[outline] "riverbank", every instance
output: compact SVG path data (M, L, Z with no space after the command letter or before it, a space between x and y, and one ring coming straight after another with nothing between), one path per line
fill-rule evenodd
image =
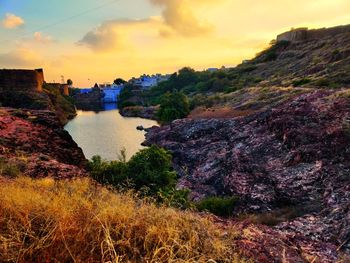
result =
M158 121L157 113L159 110L159 106L152 106L148 107L138 106L128 106L130 107L125 107L121 109L120 110L120 114L125 117L137 117L147 119L154 120Z

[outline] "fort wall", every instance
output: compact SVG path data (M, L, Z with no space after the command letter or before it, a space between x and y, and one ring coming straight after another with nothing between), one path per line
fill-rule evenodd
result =
M310 30L307 28L301 28L293 29L290 31L281 34L277 36L277 42L285 41L296 42L312 40L335 36L335 35L345 33L350 33L350 25L346 25L344 26L340 26L329 28L316 29Z
M43 70L41 69L32 70L2 69L0 72L0 90L19 90L34 91L41 92L43 88L44 78Z

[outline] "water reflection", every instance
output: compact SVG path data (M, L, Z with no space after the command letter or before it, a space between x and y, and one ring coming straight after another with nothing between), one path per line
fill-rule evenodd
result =
M136 129L137 126L141 125L145 127L150 127L158 124L155 121L138 118L125 118L121 116L115 104L106 104L104 107L104 111L85 111L79 110L77 117L68 123L65 128L83 150L85 155L89 159L95 155L99 155L108 160L116 160L120 151L123 147L126 149L128 157L129 158L138 151L143 148L141 144L144 140L144 132Z

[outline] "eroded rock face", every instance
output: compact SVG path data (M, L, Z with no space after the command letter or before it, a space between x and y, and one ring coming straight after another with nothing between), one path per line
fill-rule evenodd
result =
M350 105L348 99L333 96L332 91L317 91L301 95L279 106L250 116L230 119L217 119L195 120L187 119L175 121L168 126L149 129L145 145L155 144L170 150L174 156L174 166L180 176L179 187L189 188L195 200L211 195L233 195L241 198L236 213L249 212L264 212L288 205L303 205L313 207L304 216L277 226L278 231L307 236L313 239L337 244L344 250L350 250L350 143L350 135L346 128L350 115Z
M0 108L0 157L15 167L21 167L22 172L26 175L37 178L42 177L51 176L59 179L64 178L72 178L78 176L82 176L86 174L84 168L86 164L86 160L82 151L67 132L63 128L55 113L48 111L24 110L20 110L8 108Z

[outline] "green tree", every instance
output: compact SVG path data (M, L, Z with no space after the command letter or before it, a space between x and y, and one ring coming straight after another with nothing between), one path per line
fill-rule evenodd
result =
M70 79L67 80L67 85L72 86L73 85L73 81Z
M159 120L164 123L168 123L174 120L186 117L189 113L190 112L189 107L189 102L187 97L181 92L176 91L172 93L169 93L169 92L162 96L161 101L160 108L158 114Z
M124 79L120 78L118 78L114 80L114 84L119 85L121 85L127 83Z
M124 150L121 151L119 161L105 161L99 156L94 156L89 163L90 173L93 178L100 183L114 186L120 188L134 189L141 192L146 195L153 196L157 196L159 191L162 190L162 193L168 193L174 189L176 181L176 173L173 171L171 163L171 154L165 150L156 146L152 146L138 152L126 163L126 154Z
M175 187L176 179L176 173L172 170L171 161L172 158L170 153L163 149L156 146L151 146L150 148L144 149L140 151L133 156L128 163L128 167L127 172L128 178L132 180L134 184L135 190L140 190L143 188L147 188L148 194L155 194L162 189L173 188Z

